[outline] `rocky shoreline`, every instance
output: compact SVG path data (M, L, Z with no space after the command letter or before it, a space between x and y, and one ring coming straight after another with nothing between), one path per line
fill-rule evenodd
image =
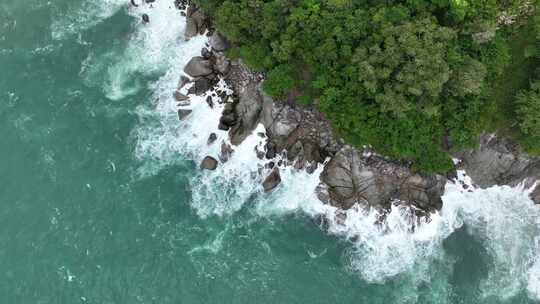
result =
M284 100L275 100L263 94L260 87L265 75L251 70L240 60L230 60L224 54L229 45L225 38L212 28L212 24L196 6L190 5L187 11L186 39L205 33L209 36L209 48L201 50L201 56L192 58L183 71L192 79L182 78L175 96L180 103L187 100L188 96L181 94L180 89L189 83L193 83L187 93L201 95L216 85L222 78L234 92L230 96L218 90L219 101L225 103L218 129L227 131L232 146L240 145L261 123L266 130L264 151L253 148L259 159L266 159L269 174L263 183L264 191L270 191L280 184L279 167L273 159L280 154L289 166L312 173L320 166L324 167L317 190L317 196L323 202L345 210L357 204L363 207L372 207L382 211L389 210L392 204L402 204L411 207L420 214L428 214L441 209L445 185L452 180L445 176L434 174L430 175L415 173L409 165L388 159L377 154L369 148L360 149L347 145L332 133L330 124L321 113L314 109L299 106ZM528 189L536 188L530 194L535 203L540 204L540 157L528 157L517 145L493 135L485 134L481 139L479 148L454 154L459 161L455 169L464 169L478 187L484 188L496 185L516 186L522 183ZM222 142L220 160L225 162L234 150L227 144ZM218 165L218 160L207 157L201 165L202 169L214 170ZM179 110L179 119L189 115L189 110ZM209 96L206 103L213 107L213 99ZM214 141L209 137L209 143Z

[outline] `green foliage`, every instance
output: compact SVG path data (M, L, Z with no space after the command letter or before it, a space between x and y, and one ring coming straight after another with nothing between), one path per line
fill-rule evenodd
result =
M271 70L268 74L262 86L265 93L271 96L279 97L283 96L293 88L295 84L295 79L293 78L294 72L290 66L286 65L280 65Z
M535 48L521 48L519 57L505 29L500 29L493 38L497 17L503 11L521 16L521 10L528 0L412 0L361 1L347 0L196 0L213 18L217 26L235 46L228 54L243 58L250 67L268 72L262 87L265 93L278 98L295 98L301 104L316 104L329 118L336 132L353 144L361 145L370 144L381 153L412 162L418 170L433 172L446 172L453 167L446 148L450 145L456 149L473 144L486 122L493 119L503 103L495 100L512 99L516 86L510 87L512 94L501 94L504 78L514 82L507 73L531 61L522 59L540 54ZM528 133L535 124L534 118L521 121ZM532 39L540 35L540 21L537 21ZM489 37L480 42L476 37Z
M529 136L534 138L536 140L540 141L540 81L537 81L532 85L530 90L519 93L517 97L517 113L519 114L520 128L523 133Z

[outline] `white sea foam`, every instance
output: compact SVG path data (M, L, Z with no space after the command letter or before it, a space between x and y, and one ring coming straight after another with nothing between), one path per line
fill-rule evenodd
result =
M51 33L54 40L64 39L67 36L74 34L92 27L98 24L104 20L112 16L121 9L127 7L128 2L124 0L102 0L98 1L86 1L82 2L82 7L70 7L67 13L64 12L55 18L51 27Z
M282 184L273 192L264 194L260 184L268 170L261 169L265 163L256 157L253 148L264 141L257 133L264 131L261 126L241 145L235 148L230 161L220 164L216 171L199 171L189 176L192 193L192 207L200 217L227 216L249 205L259 216L276 216L298 212L315 217L322 215L329 219L328 232L350 242L349 267L370 283L381 283L396 276L413 271L419 271L417 281L429 280L429 263L444 253L442 242L457 229L464 225L469 233L483 244L494 262L481 286L484 297L508 298L526 289L532 298L540 298L540 262L537 258L540 211L532 203L523 188L495 187L485 190L463 187L460 182L447 184L443 209L428 221L421 223L411 233L412 221L417 221L407 208L395 206L382 224L376 224L380 216L374 211L366 212L360 209L352 209L343 213L332 207L321 203L314 194L322 167L312 175L287 167L281 168ZM191 57L198 54L206 41L206 37L197 37L185 43L182 36L185 19L163 2L156 2L153 9L145 8L129 11L138 18L144 11L150 15L150 24L146 26L138 25L121 60L110 68L110 76L106 91L111 99L122 98L132 93L130 80L134 73L165 73L162 77L150 87L154 90L152 107L141 106L137 109L141 121L133 133L137 140L136 156L145 161L140 174L153 174L162 168L189 159L198 164L205 155L218 156L220 143L228 141L226 132L216 130L221 110L219 103L212 110L204 101L206 96L191 98L191 105L186 107L194 111L180 123L176 113L178 106L172 95L182 74L182 68ZM219 139L213 145L207 146L207 138L214 131ZM220 237L207 248L219 248ZM461 172L460 181L467 182L467 177Z

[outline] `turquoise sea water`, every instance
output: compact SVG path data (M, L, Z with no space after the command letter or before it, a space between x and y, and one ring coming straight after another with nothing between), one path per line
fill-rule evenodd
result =
M207 154L216 154L217 147L206 147L206 136L217 127L218 110L212 111L200 100L193 100L193 116L182 124L177 121L172 94L185 63L204 46L204 36L185 42L182 36L184 19L169 0L158 0L153 7L129 8L125 0L0 0L0 303L419 303L539 303L540 297L540 212L521 189L499 188L471 192L449 185L442 214L412 233L407 232L408 224L396 209L384 229L373 225L372 216L351 211L344 224L331 222L328 228L318 226L317 216L335 212L316 201L312 194L318 176L285 170L281 189L269 195L261 194L253 148L258 139L253 135L243 146L235 148L235 157L216 172L199 172L197 162ZM150 25L142 25L139 20L143 12L150 14Z

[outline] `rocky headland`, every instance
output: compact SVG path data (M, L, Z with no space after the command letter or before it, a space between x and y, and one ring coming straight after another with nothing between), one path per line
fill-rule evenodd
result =
M409 164L386 158L378 154L369 147L359 148L348 145L334 134L325 116L314 108L301 106L287 100L276 100L262 93L261 85L265 74L251 70L240 60L227 58L225 52L230 46L226 39L215 29L202 11L192 4L187 10L186 40L201 33L209 36L208 48L203 49L200 56L192 58L183 71L192 78L181 78L179 89L192 82L187 94L202 94L213 87L222 78L234 92L231 96L218 91L219 99L224 105L218 129L228 131L230 142L233 146L241 144L261 123L266 129L264 150L253 149L260 159L267 159L268 175L262 185L265 191L270 191L281 183L279 167L288 165L312 174L319 166L324 166L316 192L321 201L345 210L357 204L363 207L372 207L382 211L388 210L392 204L403 204L423 215L442 209L442 196L447 182L454 182L453 177L415 172ZM540 203L540 157L529 157L517 144L492 134L483 134L478 148L454 153L456 160L456 170L465 170L477 187L485 188L496 185L516 186L522 183L526 189L533 189L530 195L535 203ZM225 162L234 148L222 142L220 160ZM200 168L212 170L218 165L217 160L205 158ZM180 104L189 98L178 91L175 95ZM179 114L180 119L190 114L180 109ZM279 164L273 159L280 154L283 160ZM208 98L208 105L213 107L213 100ZM209 143L216 139L208 138Z

